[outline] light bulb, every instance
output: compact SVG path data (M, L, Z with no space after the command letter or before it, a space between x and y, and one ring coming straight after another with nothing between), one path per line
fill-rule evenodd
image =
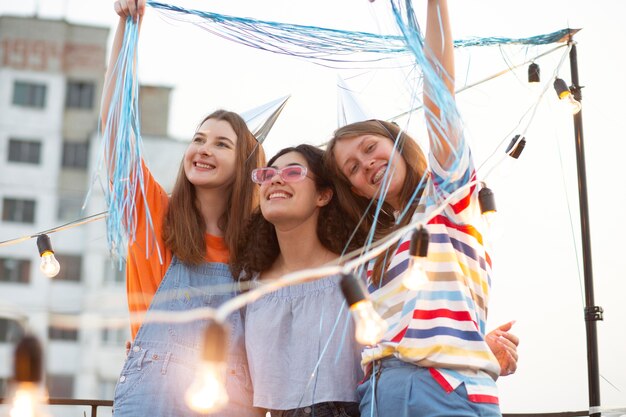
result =
M402 282L405 287L410 290L419 290L428 280L426 273L424 269L424 264L428 253L429 239L429 234L426 228L421 224L413 233L411 237L409 251L409 257L410 261L409 268L405 271Z
M43 274L48 277L52 278L59 274L60 269L60 265L51 251L45 251L41 256L41 260L40 269Z
M60 269L60 265L54 256L54 252L52 249L51 241L48 235L44 234L37 236L37 243L38 251L40 255L41 259L40 269L43 274L50 278L54 277L59 273Z
M373 306L369 300L362 300L350 307L355 323L355 337L358 342L364 345L374 345L381 340L388 328L387 322L383 320L374 309Z
M355 321L355 337L358 342L365 345L374 345L383 337L388 328L387 322L381 318L375 310L371 302L366 298L364 289L359 279L353 274L348 273L343 275L340 284L341 289Z
M205 329L201 361L196 373L195 378L185 395L186 402L190 409L200 413L213 413L223 408L228 402L228 396L225 386L226 365L228 346L228 332L222 323L211 320Z
M540 81L540 69L539 65L533 62L529 65L528 70L528 80L529 84L538 84Z
M228 402L228 395L225 388L225 380L226 362L202 362L197 370L195 378L189 389L187 390L185 398L186 402L190 409L199 413L211 413L222 409Z
M494 192L483 183L481 183L482 187L478 194L478 199L481 213L482 217L486 224L488 229L491 229L497 218L496 214L497 210L495 200Z
M43 359L41 346L37 338L27 333L19 342L16 347L14 355L14 375L11 402L12 406L8 416L13 417L39 417L47 415L45 404L47 401L46 389L41 386L42 374L42 368Z
M572 114L576 114L580 112L582 108L582 104L574 98L570 92L569 94L564 94L564 97L561 97L560 100L561 105L564 109Z
M565 81L559 78L556 78L553 84L555 90L562 106L566 108L572 114L579 113L582 107L581 103L574 98L572 93L565 82Z
M497 211L495 201L495 197L493 191L489 188L482 182L482 187L478 194L478 199L481 213L484 217L491 216Z
M39 384L31 382L18 382L16 387L12 395L11 404L11 408L9 412L9 417L41 417L48 416L46 409L45 403L47 400L47 396Z
M405 273L403 279L403 284L407 289L412 290L417 290L423 287L428 281L426 273L424 269L424 262L425 258L420 257L416 256L412 256L410 260L410 264L408 269Z
M525 147L526 142L525 137L518 134L514 136L509 144L506 149L505 153L514 159L518 159Z
M539 65L535 63L531 63L528 68L528 81L529 99L531 103L535 103L538 99L541 91L540 74L540 69Z
M496 223L497 215L496 211L495 210L492 210L482 213L482 217L487 226L491 229L494 225Z

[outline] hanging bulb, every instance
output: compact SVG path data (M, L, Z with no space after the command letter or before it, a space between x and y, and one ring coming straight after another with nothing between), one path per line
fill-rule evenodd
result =
M228 395L225 388L226 363L202 362L196 372L196 378L186 393L186 402L190 409L199 413L211 413L221 409L228 403Z
M536 84L540 82L540 69L539 65L533 62L529 65L528 70L528 82L532 84L534 83Z
M496 167L498 171L498 176L501 178L506 178L511 176L515 172L519 170L518 160L524 150L526 143L526 139L519 134L518 134L513 137L504 151L506 156L500 160Z
M528 70L528 89L529 91L528 98L531 104L535 104L539 98L541 92L540 75L540 70L539 65L533 62L529 65Z
M204 343L202 355L202 362L197 368L195 378L185 395L186 402L190 409L203 414L216 412L226 406L228 402L228 395L225 386L226 362L228 346L227 347L228 334L223 325L215 321L211 321L206 328L204 336Z
M524 149L526 142L525 137L518 134L513 137L511 141L507 147L505 151L510 157L514 159L518 159Z
M560 100L571 114L576 114L580 112L582 108L582 104L574 98L572 94L570 93Z
M341 289L353 315L355 322L355 337L358 342L364 345L375 345L384 335L389 325L378 315L371 302L366 298L364 289L356 276L352 274L343 274L341 281Z
M9 412L9 417L47 417L48 415L45 405L43 405L47 400L47 396L44 389L37 384L24 382L20 383L17 383L10 400L11 408Z
M421 225L413 234L411 238L409 253L410 257L410 262L408 270L405 273L403 279L403 285L410 290L419 290L428 280L426 273L424 269L424 265L428 251L429 235L428 231Z
M556 78L554 82L554 88L561 102L572 114L576 114L581 111L582 107L581 103L575 99L569 88L567 86L564 80Z
M42 376L42 352L41 347L37 339L31 335L25 335L18 344L15 351L14 374L14 385L10 399L11 408L9 412L9 417L43 417L48 415L46 411L47 394L41 384Z
M37 237L37 245L38 249L41 259L40 269L42 273L46 276L50 278L54 277L58 274L60 270L60 266L59 262L55 259L54 253L52 249L51 241L48 235L42 234Z
M494 194L491 189L487 187L483 182L482 187L479 193L478 197L480 209L483 217L489 226L493 223L493 217L495 217L496 209L495 198Z

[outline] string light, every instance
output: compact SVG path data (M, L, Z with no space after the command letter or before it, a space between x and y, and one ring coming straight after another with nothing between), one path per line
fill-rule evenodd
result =
M489 226L493 223L493 218L497 210L496 209L495 197L493 192L490 188L489 189L483 181L482 183L482 187L478 195L479 204L481 213Z
M575 99L572 93L563 79L556 78L553 85L558 97L559 97L561 103L563 103L571 112L573 114L579 113L582 107L580 102Z
M524 149L526 142L525 137L518 134L513 137L511 141L504 152L514 159L518 159Z
M403 284L408 290L419 290L428 280L426 273L424 269L424 265L428 251L429 237L429 232L421 225L417 230L413 232L410 243L409 256L410 254L410 264L408 270L404 273Z
M56 260L49 236L45 234L42 234L37 237L37 245L38 249L41 259L40 269L43 274L48 277L52 278L59 274L60 268L60 263Z
M532 61L528 67L528 78L529 94L529 98L531 103L536 102L541 91L540 76L540 68L538 64Z
M45 389L41 386L42 376L42 366L43 358L41 346L38 340L33 335L25 335L20 341L16 347L14 361L14 385L13 392L11 396L11 408L9 412L9 417L42 417L47 416L46 408L44 404L47 402L47 395Z
M539 83L540 81L540 69L539 65L533 62L529 65L528 70L528 82L532 84L535 83Z
M388 326L386 322L378 314L375 310L370 300L365 296L365 292L361 283L355 275L351 274L343 274L340 285L344 296L348 304L354 318L356 327L355 332L355 337L358 342L365 345L374 345L381 339L387 330Z
M186 393L186 403L192 410L201 413L213 413L225 407L228 402L228 395L225 388L225 382L227 351L228 347L228 333L224 326L212 319L205 330L202 356L202 360L196 372L195 378Z
M371 307L373 312L373 306L371 306L371 302L365 300ZM494 212L495 210L495 201L494 203ZM522 141L525 142L524 138L522 138ZM522 142L522 150L523 148L524 142L523 144ZM385 334L383 330L381 334ZM225 347L222 351L226 351ZM513 157L513 155L509 154L509 155ZM487 189L488 190L491 192L491 190ZM485 190L481 190L481 192L483 191ZM492 195L493 197L493 193L491 193ZM38 236L38 240L39 242L39 238ZM514 150L517 150L517 146L516 149ZM376 314L375 311L374 314ZM355 319L357 319L356 316ZM224 339L226 339L225 337ZM521 150L520 151L521 153ZM508 154L508 151L507 152ZM49 238L48 239L49 241ZM58 262L57 263L58 265ZM351 309L352 311L352 308ZM354 310L353 311L354 313ZM384 324L384 321L383 322Z

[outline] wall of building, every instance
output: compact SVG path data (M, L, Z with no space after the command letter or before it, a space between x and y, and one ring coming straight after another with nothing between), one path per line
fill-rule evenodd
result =
M91 197L84 211L80 209L96 169L102 144L97 133L101 92L104 80L108 28L75 25L65 21L6 16L0 16L0 213L0 241L31 235L105 209L100 184L96 183ZM35 240L31 239L9 246L0 246L0 322L7 314L24 317L29 329L39 337L44 346L46 369L49 376L71 377L74 381L68 395L75 398L110 399L124 359L124 343L129 337L125 289L122 272L114 266L107 249L105 223L101 220L50 235L56 255L77 255L81 260L77 280L66 280L71 274L67 265L62 263L59 276L50 280L41 273ZM168 190L172 188L186 144L167 137L170 87L150 86L142 89L141 96L145 159L157 180ZM45 103L41 106L26 106L14 103L16 83L45 85ZM6 218L4 200L8 199L35 200L35 212L32 221L13 221ZM10 161L10 140L39 142L39 162ZM12 352L14 340L6 334L0 334L0 392L4 381L12 375ZM6 269L2 269L2 261L14 266L16 258L29 262L26 282L11 282Z

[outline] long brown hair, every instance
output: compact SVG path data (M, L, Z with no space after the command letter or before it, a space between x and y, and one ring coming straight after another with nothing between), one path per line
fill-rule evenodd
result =
M354 228L350 221L346 221L345 215L341 210L331 179L323 166L323 152L320 148L310 145L302 144L295 147L284 148L271 158L267 165L271 166L277 158L288 153L295 152L303 156L307 163L309 172L313 174L317 191L328 189L333 190L333 195L329 203L320 208L316 232L318 238L324 247L334 253L340 254L344 248ZM257 208L250 221L237 249L236 262L231 262L233 275L243 280L250 280L254 273L262 272L270 268L279 256L280 250L274 225L264 218L259 208Z
M417 205L411 199L427 169L427 161L423 152L415 140L399 128L397 124L375 119L366 121L353 123L337 129L328 144L324 159L325 166L333 179L342 210L346 212L352 223L359 224L359 236L366 236L374 225L375 204L371 204L371 199L355 194L352 190L352 186L349 180L341 170L336 161L334 152L338 142L345 139L349 139L365 135L375 135L391 139L396 145L398 154L402 157L406 165L406 177L400 196L400 204L401 210L411 203L409 211L397 225L393 216L394 208L389 204L384 202L376 220L374 239L379 239L387 235L396 229L409 223ZM394 245L377 258L372 277L373 283L378 284L398 245Z
M224 110L217 110L204 118L197 127L199 127L208 119L222 120L228 122L236 133L237 139L235 148L236 156L235 164L236 168L234 181L227 196L227 209L219 220L219 226L224 233L225 243L230 252L231 262L236 255L236 246L243 232L244 225L254 209L258 206L259 194L258 188L250 180L250 176L253 169L264 165L264 153L262 148L248 128L244 120L236 113ZM197 265L205 262L206 256L205 229L206 225L197 205L195 188L187 178L184 171L182 161L176 181L174 186L165 218L163 232L163 237L165 244L181 262L193 265Z

